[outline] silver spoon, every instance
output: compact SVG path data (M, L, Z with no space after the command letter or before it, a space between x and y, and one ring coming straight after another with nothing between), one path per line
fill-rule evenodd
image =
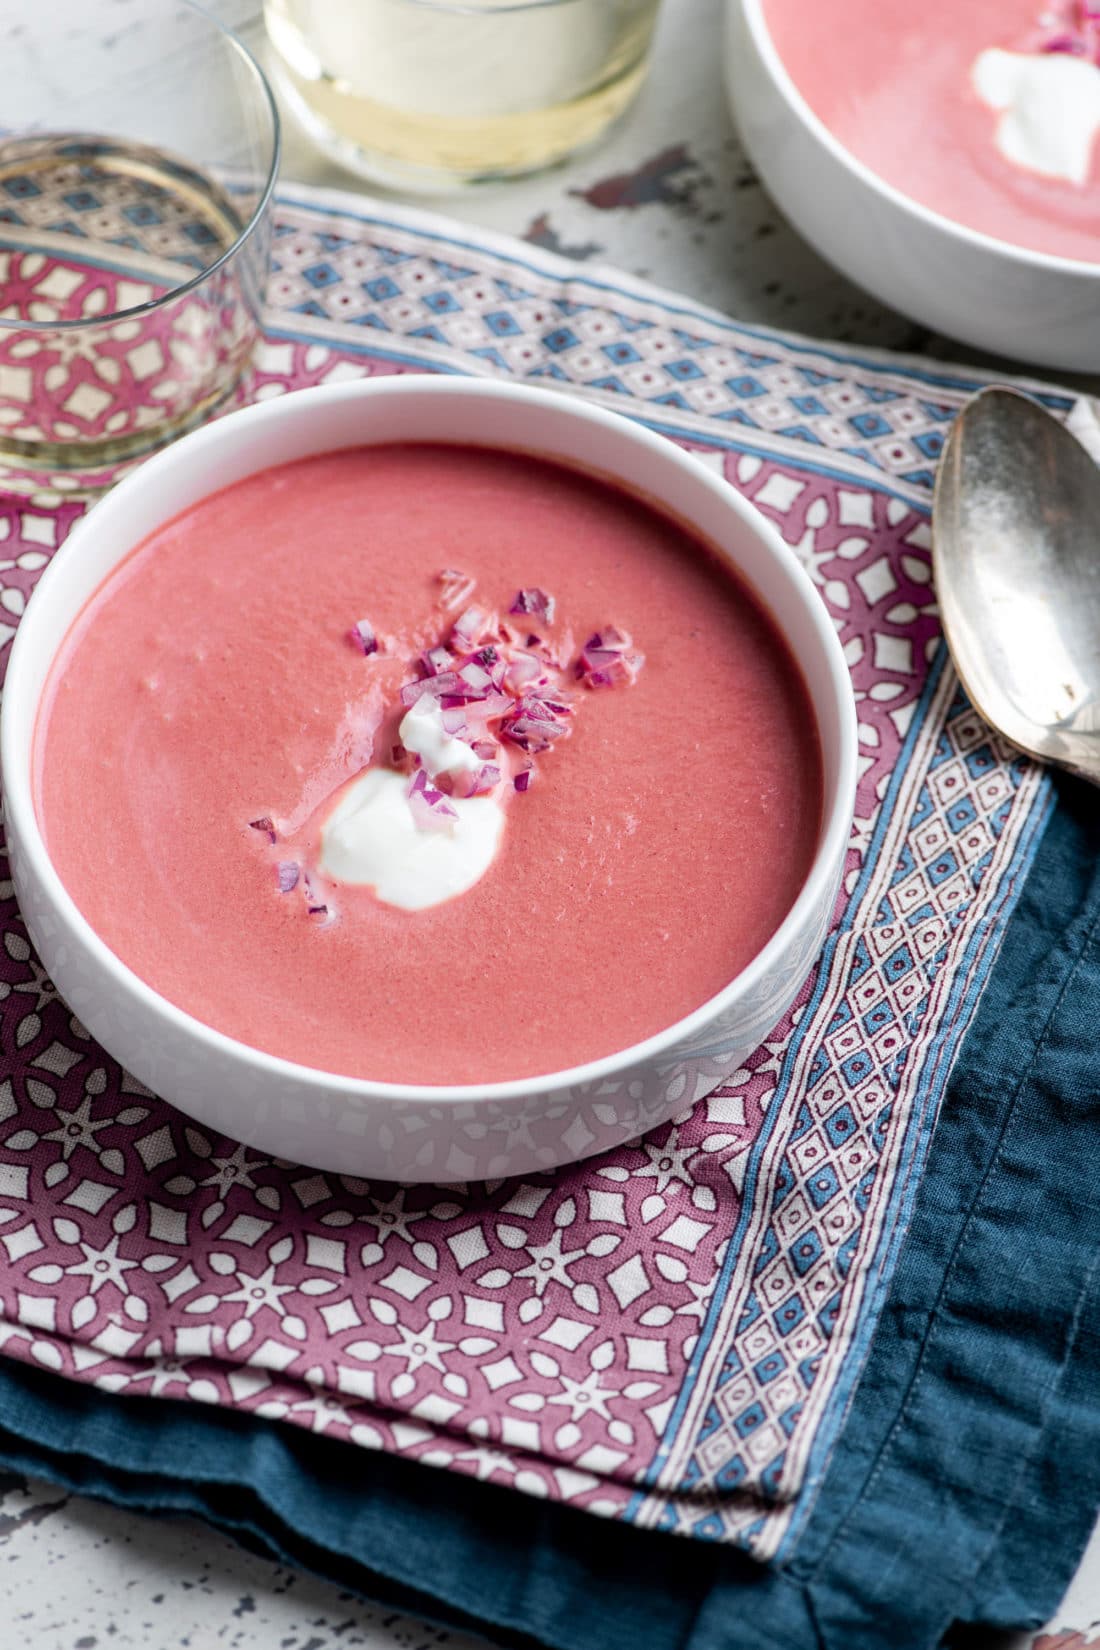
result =
M933 515L933 569L944 631L959 677L970 699L985 720L1021 750L1100 785L1100 470L1081 444L1033 400L1019 392L994 386L977 394L958 415L943 451L936 481Z

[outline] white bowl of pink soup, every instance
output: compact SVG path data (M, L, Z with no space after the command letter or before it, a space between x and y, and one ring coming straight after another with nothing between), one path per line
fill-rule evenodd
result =
M841 0L815 7L802 0L727 0L725 67L730 104L747 150L770 193L800 231L831 263L872 294L936 331L1001 355L1078 372L1100 369L1100 27L1075 0L926 0Z
M203 1123L280 1157L362 1176L453 1182L531 1172L608 1149L670 1118L729 1076L787 1010L818 956L836 902L854 807L856 725L850 681L832 624L796 557L732 487L674 444L620 417L552 392L471 380L405 377L313 389L253 407L188 436L126 479L78 524L38 586L11 652L0 731L7 827L15 888L34 943L62 995L102 1044L152 1089ZM411 884L354 860L361 849L393 855L392 820L406 833ZM482 859L463 858L466 832Z

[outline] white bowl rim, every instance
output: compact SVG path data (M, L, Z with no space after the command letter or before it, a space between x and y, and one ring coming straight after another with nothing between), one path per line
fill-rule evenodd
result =
M1004 258L1006 255L1038 270L1100 277L1100 259L1092 261L1039 251L977 230L930 207L890 183L842 144L806 101L787 68L764 18L764 0L731 0L739 5L755 44L774 83L792 111L824 149L862 183L891 204L911 214L915 218L973 248Z
M37 644L33 596L12 643L0 717L0 762L7 819L16 816L25 858L48 898L111 981L146 1001L153 1018L166 1019L221 1057L249 1065L262 1076L291 1080L330 1096L337 1089L342 1098L442 1105L517 1100L592 1084L652 1060L709 1026L720 1012L759 980L821 899L847 852L857 781L857 716L848 668L833 624L805 569L771 524L729 484L668 438L614 412L553 390L518 383L454 375L416 374L316 386L248 406L191 432L126 476L79 521L40 578L38 589L63 577L67 560L79 551L89 523L109 525L113 502L139 489L152 489L183 453L194 454L232 438L240 428L308 414L306 409L370 396L479 397L524 403L534 401L631 438L690 474L694 483L717 495L786 570L801 598L822 651L838 724L838 756L833 784L826 779L821 832L810 870L786 917L760 951L721 990L687 1015L644 1040L582 1064L531 1077L478 1084L448 1085L406 1084L349 1076L270 1054L214 1028L160 994L117 956L84 917L51 862L37 819L30 780L38 701L23 707L22 660ZM30 761L20 762L14 749L13 721L20 715L31 718ZM769 608L769 616L786 641L785 625ZM51 666L62 637L48 647ZM538 444L512 449L539 455ZM818 702L805 684L816 714Z

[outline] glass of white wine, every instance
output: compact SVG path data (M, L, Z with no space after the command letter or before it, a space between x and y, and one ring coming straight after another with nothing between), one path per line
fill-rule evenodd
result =
M4 92L0 110L0 491L94 492L111 483L130 465L208 415L234 391L256 339L268 263L270 202L280 152L278 116L265 76L239 42L190 0L146 0L126 10L74 0L52 0L35 8L23 0L0 0L0 58Z
M275 72L289 104L320 146L353 172L396 189L441 192L535 172L594 142L628 106L644 81L659 0L265 0L265 22L275 53Z

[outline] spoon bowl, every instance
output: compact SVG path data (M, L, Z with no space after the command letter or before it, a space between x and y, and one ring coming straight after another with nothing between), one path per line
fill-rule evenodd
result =
M1100 469L1075 437L1028 395L994 386L976 395L956 418L942 455L936 482L933 513L933 567L944 632L962 685L980 714L1018 749L1100 785Z

